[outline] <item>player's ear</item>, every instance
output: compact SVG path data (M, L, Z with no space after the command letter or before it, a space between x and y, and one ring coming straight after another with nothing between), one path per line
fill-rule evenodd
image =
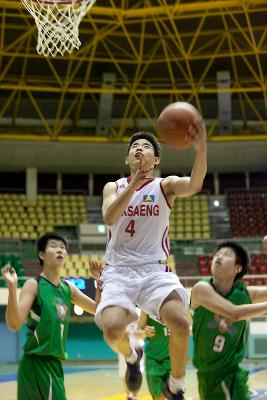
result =
M128 159L128 156L125 157L125 163L127 167L129 163Z
M238 264L237 267L237 273L241 272L242 270L242 265Z
M155 157L155 167L159 165L160 161L160 157Z
M38 253L38 257L42 260L44 260L44 253L45 252L41 251Z

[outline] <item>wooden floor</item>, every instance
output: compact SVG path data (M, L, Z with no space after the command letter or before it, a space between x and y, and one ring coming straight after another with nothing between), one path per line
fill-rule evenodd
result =
M66 387L68 400L125 400L126 398L123 387L122 379L118 377L118 370L116 364L108 364L90 363L92 364L83 363L79 364L67 364L64 366ZM244 364L250 370L250 385L252 392L252 399L263 400L267 400L267 360L255 362L248 361ZM16 377L17 365L0 365L0 400L16 400ZM198 400L196 378L194 368L189 364L187 369L186 380L186 400ZM147 400L151 399L148 392L145 381L144 381L137 400Z

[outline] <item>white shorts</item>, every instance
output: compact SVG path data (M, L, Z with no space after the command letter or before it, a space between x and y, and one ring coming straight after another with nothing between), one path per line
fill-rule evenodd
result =
M117 267L108 265L103 270L102 279L103 277L103 283L101 296L101 300L96 310L95 321L100 328L102 327L101 316L103 309L110 306L117 306L126 309L129 313L125 323L128 324L138 318L136 311L136 305L145 311L153 319L160 321L160 316L159 312L162 304L169 294L175 290L186 307L188 306L188 297L185 289L182 285L177 275L169 271L169 267L164 264L156 263L152 264L146 264L142 266L123 266Z

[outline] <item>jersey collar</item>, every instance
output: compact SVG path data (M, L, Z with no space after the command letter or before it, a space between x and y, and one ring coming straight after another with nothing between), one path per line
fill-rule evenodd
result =
M138 191L139 191L144 187L149 184L156 179L155 178L155 177L152 178L147 179L147 181L142 184L138 189L135 190ZM131 181L131 177L129 176L126 178L127 180L128 185Z

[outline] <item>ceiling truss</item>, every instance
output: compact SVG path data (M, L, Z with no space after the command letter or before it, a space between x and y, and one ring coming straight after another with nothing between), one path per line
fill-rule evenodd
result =
M93 141L122 140L136 129L154 129L157 116L164 105L176 101L187 101L193 103L200 111L208 122L208 134L210 140L266 139L267 125L266 113L267 107L267 0L180 1L166 0L144 0L140 1L120 0L98 0L82 21L80 28L81 49L66 56L44 57L36 53L37 29L33 19L20 1L0 0L0 138L22 140ZM217 109L217 97L219 92L228 92L232 94L234 124L231 137L218 134ZM112 93L114 97L112 117L109 123L109 136L100 138L95 135L95 122L101 93ZM231 87L222 89L217 88L216 72L225 69L231 72ZM102 75L106 72L116 73L116 84L114 88L102 88Z

